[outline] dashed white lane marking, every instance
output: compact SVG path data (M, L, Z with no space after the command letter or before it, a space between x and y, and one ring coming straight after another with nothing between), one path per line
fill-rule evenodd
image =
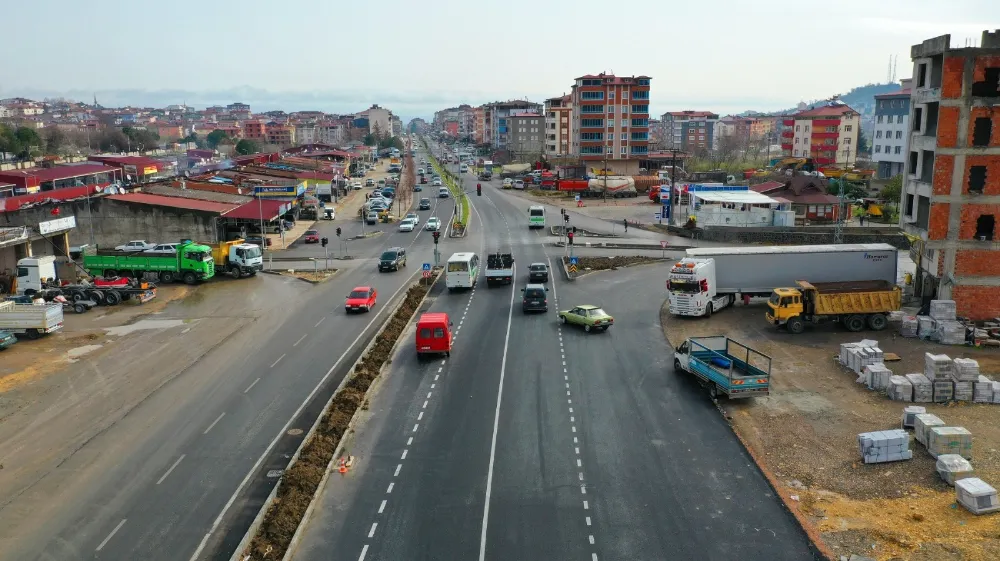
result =
M128 519L122 519L109 534L101 543L97 546L96 551L101 551L104 547L120 529L125 523Z
M299 338L293 345L293 347L297 347L307 336L307 334L305 334Z
M422 410L418 415L418 421L421 420L422 420L424 412Z
M593 535L588 535L588 539L591 545L594 545L595 541L595 540Z
M378 523L374 522L372 525L370 530L367 537L371 538L374 536Z
M207 434L224 416L226 412L224 412L219 415L203 433L203 434Z
M170 474L185 457L187 455L183 454L168 468L168 469L155 484L158 485L162 483Z
M422 406L422 407L424 410L427 406L429 402L429 400L425 400L425 401Z
M405 460L408 453L408 449L404 449L404 451L403 451L400 459L403 460Z
M588 516L586 517L585 518L587 526L591 526L592 522L591 523L591 518Z
M366 544L363 547L363 548L359 557L358 561L364 561L365 558L370 545Z
M408 446L412 445L413 439L413 438L414 437L410 436L407 441L407 446Z
M380 514L382 514L387 504L387 500L383 499L381 502L378 512Z
M598 561L598 557L596 553L592 553L592 561Z
M417 432L417 431L419 427L419 423L418 423L416 424L415 424L411 432Z
M588 501L584 500L583 503L584 510L589 510L589 505Z
M286 356L286 354L282 354L276 361L274 361L270 367L273 368Z
M260 380L259 376L258 378L253 381L244 391L245 394L249 392Z
M577 466L578 467L582 467L582 461L579 459L576 460Z
M390 495L394 487L394 482L390 482L390 483L387 488L386 493Z
M432 395L432 392L428 392L427 395L427 399L430 399Z
M326 318L325 316L319 320L315 325L314 327L320 327L318 326L324 322Z

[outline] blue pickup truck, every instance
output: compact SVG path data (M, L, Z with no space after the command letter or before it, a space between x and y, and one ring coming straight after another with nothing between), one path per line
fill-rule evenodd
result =
M772 358L727 337L720 336L690 337L675 349L674 368L676 372L690 372L708 387L711 398L716 399L721 395L734 399L765 396L769 395L769 387Z

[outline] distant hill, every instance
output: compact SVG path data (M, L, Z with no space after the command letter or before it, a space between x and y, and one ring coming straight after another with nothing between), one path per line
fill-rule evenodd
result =
M839 100L859 112L864 117L870 117L874 111L874 96L898 91L902 88L899 83L879 83L855 87L845 94L839 94ZM789 114L798 111L798 107L774 112L778 114ZM759 115L763 113L752 110L739 114L745 116ZM805 105L810 106L827 101L821 99L805 102Z

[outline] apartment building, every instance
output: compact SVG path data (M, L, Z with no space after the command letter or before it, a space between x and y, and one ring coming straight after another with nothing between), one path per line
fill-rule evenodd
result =
M571 95L571 153L585 163L606 162L607 168L619 174L632 175L638 174L639 160L647 157L649 137L649 98L651 77L645 76L621 77L603 73L595 75L587 75L576 78Z
M357 114L357 116L367 118L369 128L368 133L375 134L377 132L383 135L391 135L393 130L391 119L393 114L390 111L375 104L373 104L370 108Z
M902 89L897 92L875 96L874 125L871 142L872 147L871 151L872 159L876 165L876 174L879 179L887 179L903 173L907 151L909 124L910 100L910 79L902 80Z
M572 117L572 106L571 95L562 96L548 99L544 101L545 127L545 142L544 153L547 158L561 158L570 156L570 121Z
M267 123L265 132L266 142L277 146L286 147L294 145L296 140L295 133L295 127L285 124L272 121Z
M255 141L266 141L266 136L267 126L263 121L257 120L251 120L243 123L243 138Z
M661 143L666 149L676 149L691 152L698 150L712 150L716 125L719 119L719 115L708 111L702 111L684 110L686 111L668 112L661 116L661 128L665 135Z
M845 104L833 102L801 111L783 119L781 134L782 149L784 157L799 157L812 158L816 165L853 165L857 159L857 148L860 129L860 114Z
M482 107L476 107L473 111L473 141L477 144L484 144L485 115L485 109Z
M921 239L914 249L917 266L916 293L924 297L956 300L958 316L981 320L1000 317L1000 249L997 219L1000 214L1000 30L984 31L979 47L951 48L950 34L930 39L910 48L914 66L909 118L908 149L901 206L901 224L906 232Z
M330 122L321 122L317 123L308 123L297 125L294 130L294 142L301 145L312 144L325 144L337 146L343 145L347 139L345 132L346 125Z
M512 155L514 161L528 163L539 160L543 154L545 130L545 117L537 113L522 113L524 114L513 115L507 118L508 131L508 148Z
M525 100L512 100L510 101L489 103L484 105L484 137L483 142L497 149L509 149L508 143L509 125L507 120L510 116L526 113L542 114L543 105Z

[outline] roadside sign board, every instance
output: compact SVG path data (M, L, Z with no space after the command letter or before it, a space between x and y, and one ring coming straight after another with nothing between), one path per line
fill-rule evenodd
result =
M661 249L667 247L668 243L666 240L662 240L660 241Z
M578 257L574 256L572 257L570 257L570 263L573 265L577 265L578 263Z
M654 216L654 220L659 220L661 219L661 215L660 213L656 213L652 216Z
M579 202L581 200L581 196L578 194L576 195L575 196L575 202Z
M432 268L430 263L423 263L422 268L423 271L430 271L431 269Z
M427 270L423 270L425 271L422 271L422 277L425 278L430 278L432 274L431 271Z

